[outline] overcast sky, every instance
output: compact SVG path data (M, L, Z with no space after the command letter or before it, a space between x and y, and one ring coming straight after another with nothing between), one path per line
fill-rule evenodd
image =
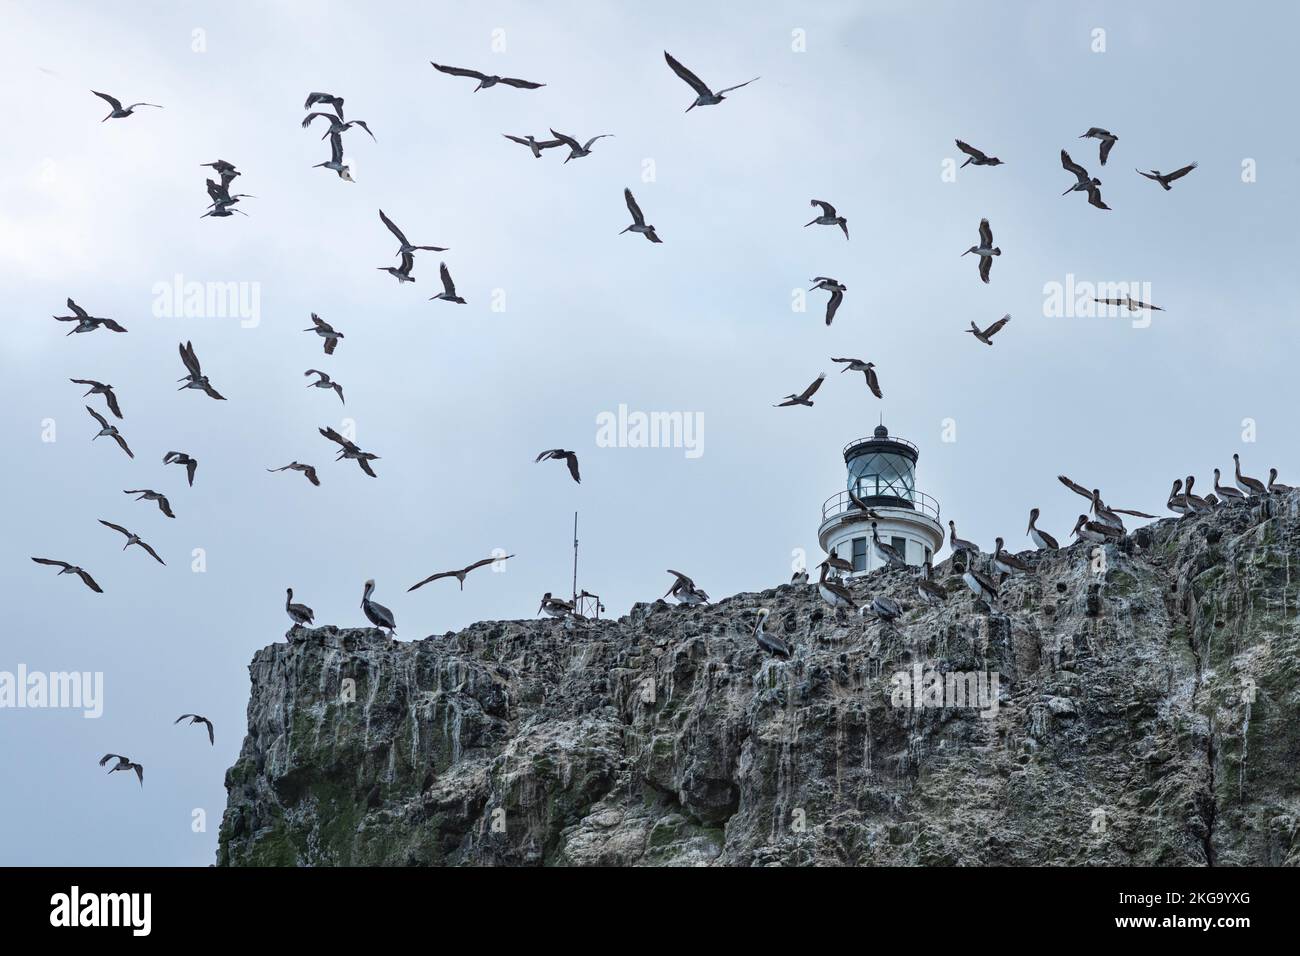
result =
M317 622L361 626L361 584L373 576L406 641L487 619L531 617L543 591L570 592L572 512L581 511L581 586L600 594L614 616L668 589L667 566L686 571L715 598L787 582L797 548L814 558L821 502L845 486L841 447L884 421L921 448L917 483L970 540L1024 548L1027 509L1043 508L1042 526L1064 539L1083 503L1054 480L1063 471L1120 506L1161 512L1171 479L1194 471L1203 485L1239 451L1249 474L1300 483L1295 366L1300 141L1293 118L1295 9L1282 5L963 3L188 3L76 4L4 1L0 51L7 129L0 141L0 422L6 442L2 670L103 672L104 714L93 721L72 710L0 710L0 760L12 785L0 788L0 863L205 865L213 861L227 769L243 740L251 654L285 635L284 587L315 609ZM1051 287L1073 282L1139 282L1162 311L1143 329L1130 318L1045 314ZM598 446L597 416L627 410L683 413L703 428L696 449ZM348 117L368 120L377 143L355 128L344 136L355 184L311 165L330 158L322 127L299 129L307 92L344 95ZM376 270L397 260L381 207L418 243L440 245L467 306L436 302L438 253L418 253L413 286ZM181 281L237 284L259 307L241 318L167 307L156 290ZM72 376L115 385L134 461L100 438ZM206 161L235 162L249 218L204 219ZM597 141L591 156L562 165L563 149L536 160L501 133L547 135L547 127ZM663 63L666 48L716 89L761 76L720 105L684 112L694 95ZM546 82L541 90L487 89L433 71L430 60ZM504 570L404 591L429 572L465 565L499 548L519 555ZM792 295L814 274L839 277L849 293L828 330L820 291L798 313ZM380 477L372 481L316 433L351 422ZM227 402L175 391L185 339ZM1090 207L1058 162L1062 146L1100 179L1110 213ZM65 337L66 297L130 330ZM1003 252L985 286L967 249L984 216ZM101 596L28 560L35 554L83 564L106 589ZM944 176L958 136L1006 162ZM828 361L852 355L877 362L884 401ZM92 89L164 105L109 122ZM304 332L314 311L347 335L332 358ZM665 242L626 235L628 185ZM813 197L835 203L851 229L805 228ZM95 766L106 750L144 763L147 786ZM164 568L96 522L101 517L138 531L168 562ZM556 446L579 452L583 484L535 454ZM1168 193L1133 171L1200 165ZM814 408L770 407L828 371ZM200 460L194 488L160 457L175 448ZM169 495L176 521L121 491L152 487ZM348 397L304 387L307 367L328 369ZM217 745L172 718L192 710L214 719ZM296 460L317 464L323 484L264 470ZM1013 315L990 349L962 332ZM1090 125L1121 137L1103 170Z

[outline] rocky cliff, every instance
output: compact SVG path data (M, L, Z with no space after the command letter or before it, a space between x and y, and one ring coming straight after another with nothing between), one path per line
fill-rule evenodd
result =
M949 596L935 608L920 603L906 571L878 571L853 585L864 603L883 593L909 605L895 624L830 609L811 586L782 586L697 608L638 603L623 619L574 626L552 620L484 622L454 634L396 643L375 630L301 629L254 655L246 742L226 778L228 797L217 854L219 865L460 864L627 865L1034 865L1247 865L1300 863L1300 494L1141 527L1117 545L1022 554L1033 567L1006 580L997 610L978 604L946 563L936 571ZM768 659L750 636L758 607L771 608L766 630L794 645L790 661Z

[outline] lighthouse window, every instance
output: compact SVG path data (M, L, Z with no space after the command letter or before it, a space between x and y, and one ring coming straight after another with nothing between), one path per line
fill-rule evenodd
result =
M895 536L891 537L891 543L894 549L895 549L906 559L907 550L906 547L906 538Z
M867 539L862 537L852 539L852 563L854 571L863 571L867 570Z
M932 559L932 550L927 546L924 550L924 557L925 563L931 563Z

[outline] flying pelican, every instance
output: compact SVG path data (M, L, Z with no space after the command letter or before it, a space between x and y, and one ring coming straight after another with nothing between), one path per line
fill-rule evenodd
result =
M500 84L522 89L536 89L547 85L521 79L484 74L475 70L441 65L430 61L432 66L438 71L449 75L476 79L478 83L473 92Z
M60 567L59 575L66 574L76 574L88 588L97 593L103 593L102 589L95 581L88 572L78 566L54 559L32 557L31 560L39 564Z
M440 277L443 288L443 292L431 297L429 301L440 300L461 304L466 304L466 300L458 295L453 281L445 262L440 264Z
M990 157L981 151L960 140L955 140L957 147L968 157L960 168L964 168L965 165L972 164L979 166L987 165L992 166L1003 165L1003 161L996 157Z
M340 120L344 118L343 108L344 104L343 97L335 96L329 93L317 92L312 92L307 97L303 108L309 110L315 105L319 103L324 103L332 107Z
M209 208L221 206L222 207L231 206L237 203L241 198L258 198L250 194L230 194L228 187L228 182L224 180L220 185L211 179L206 179L205 184L209 197L212 201Z
M482 559L462 569L440 572L433 574L412 586L408 588L408 592L413 591L432 581L447 577L455 577L458 581L462 592L466 576L475 569L500 561L504 561L516 555L511 554L500 557L490 557Z
M907 566L904 554L892 545L880 539L877 529L877 523L872 521L872 542L874 551L890 568Z
M331 161L313 165L313 168L325 168L336 172L339 177L348 182L354 182L349 166L343 162L343 150L341 136L337 131L329 133L331 145Z
M776 637L765 633L764 624L771 612L769 608L764 607L758 610L753 636L758 646L769 655L788 659L791 655L791 650L788 644Z
M115 426L110 425L105 418L88 406L84 406L89 414L97 420L101 427L100 431L93 437L92 441L100 437L112 437L121 448L130 458L134 458L133 453Z
M148 543L144 542L139 536L119 525L107 521L103 519L98 519L101 524L126 536L127 541L123 548L124 551L132 545L137 545L147 552L159 563L165 566L165 562Z
M1095 177L1091 177L1085 169L1073 161L1066 150L1062 149L1060 155L1061 163L1064 169L1076 176L1077 182L1061 195L1067 195L1071 192L1084 191L1088 193L1088 200L1090 204L1100 209L1107 210L1111 208L1105 204L1101 197L1100 190L1101 181Z
M361 606L365 615L370 622L379 628L388 630L391 637L395 631L395 619L391 610L384 606L370 600L370 594L375 590L375 581L371 579L365 582Z
M654 225L647 225L643 214L630 189L625 187L624 194L626 204L633 219L633 224L627 227L619 233L621 235L630 231L641 234L648 240L654 243L659 243L663 242L657 235Z
M211 721L205 717L193 714L183 714L174 721L174 725L185 719L189 718L189 725L200 724L206 725L211 746L215 744L213 726Z
M603 134L590 138L585 144L581 145L572 137L550 128L551 133L563 144L570 148L570 153L564 160L565 164L572 159L585 157L591 154L591 146L600 138L612 137L614 134Z
M211 167L220 178L223 186L229 186L230 182L241 174L233 164L223 160L219 159L215 162L200 164L203 167Z
M563 145L562 141L558 139L539 141L531 134L526 137L520 137L509 134L501 134L506 138L516 143L526 146L535 157L540 159L543 150L556 147Z
M546 592L541 599L538 614L545 612L548 616L556 618L566 618L574 613L573 603L552 596L551 592Z
M155 108L164 108L157 104L139 102L123 107L121 102L116 98L104 93L92 90L91 92L105 101L112 107L111 111L101 122L105 122L109 119L119 119L131 116L136 108L142 106L147 106Z
M1274 468L1270 468L1269 479L1267 486L1268 493L1284 494L1296 490L1288 485L1275 481L1278 474L1278 469Z
M969 248L963 255L974 253L979 257L979 273L982 281L988 284L992 261L992 257L1001 255L1001 249L993 245L993 237L988 219L981 219L979 227L980 243Z
M1104 166L1112 148L1119 137L1104 129L1092 127L1078 138L1092 138L1100 140L1100 165Z
M308 384L307 388L313 388L332 389L336 391L341 402L345 404L343 390L340 384L332 380L328 374L322 371L314 369L309 369L304 372L304 376L313 375L319 376L318 380Z
M1183 177L1196 168L1198 164L1194 162L1171 173L1161 174L1157 169L1146 172L1135 170L1144 177L1157 182L1167 191L1171 190L1171 183Z
M113 390L113 386L92 380L70 379L72 383L90 385L89 390L84 394L83 398L93 394L103 394L109 409L119 420L123 418L117 398Z
M1099 490L1094 488L1091 491L1064 475L1058 475L1058 479L1062 484L1082 497L1089 499L1092 503L1092 511L1100 522L1125 532L1121 514L1150 519L1156 516L1146 513L1133 510L1111 508L1105 505L1100 496Z
M715 93L707 86L695 74L680 63L668 52L664 50L664 56L667 63L676 75L690 86L697 94L696 98L685 112L699 106L717 105L725 99L725 94L755 81L761 77L756 77L737 85L721 89Z
M324 339L324 354L332 355L336 348L338 341L346 336L342 333L337 331L329 324L323 320L315 313L311 313L311 319L314 327L302 331L313 332Z
M1260 495L1267 493L1267 487L1257 479L1245 476L1241 472L1239 454L1233 453L1235 469L1235 480L1238 487L1249 497Z
M293 594L293 588L286 588L285 610L295 626L302 626L312 624L314 620L314 612L309 606L292 602Z
M842 230L847 241L849 237L846 217L838 216L834 207L830 203L820 200L812 199L810 205L821 207L822 214L805 224L805 228L814 224L825 225L838 225Z
M187 342L179 346L180 356L189 373L179 381L187 383L177 390L198 389L203 391L210 397L217 400L226 400L212 386L207 376L202 374L200 365L191 342Z
M1220 483L1220 470L1216 467L1213 471L1214 477L1214 490L1218 497L1228 503L1245 500L1247 496L1241 491L1236 488L1222 486Z
M814 403L811 397L820 387L825 377L825 373L821 373L802 393L789 395L772 407L783 407L801 405L812 407Z
M667 573L674 575L676 579L664 596L665 598L671 596L677 600L679 604L690 605L709 604L709 598L706 592L696 586L690 577L674 570L668 569Z
M105 766L109 760L116 759L117 763L107 772L110 774L117 771L127 771L134 770L142 787L143 783L143 768L141 764L130 761L127 757L116 754L109 753L104 755L98 762L101 767Z
M134 490L124 490L124 493L131 495L139 495L136 501L145 500L156 502L161 512L166 516L170 518L176 518L171 509L169 502L165 495L148 489L138 489Z
M1059 550L1059 545L1056 539L1048 533L1036 527L1036 522L1041 512L1037 507L1030 509L1027 533L1038 549L1053 550Z
M323 139L332 133L339 134L345 132L354 126L360 126L373 140L377 141L365 120L353 120L344 122L337 115L321 112L312 112L305 117L301 124L302 128L307 129L316 118L325 118L329 123L329 129L320 137Z
M579 466L576 452L562 449L552 449L541 452L535 459L535 464L545 460L565 460L572 478L576 483L580 483Z
M818 276L811 280L814 284L810 290L821 289L830 291L831 295L827 302L825 317L825 325L830 326L847 290L847 286L832 277Z
M320 482L315 467L311 465L305 465L293 460L290 464L274 469L267 469L267 471L272 473L290 470L301 471L314 486L319 486Z
M868 389L878 398L883 398L873 362L864 362L856 358L847 358L841 357L830 359L836 363L846 363L845 368L841 369L841 373L849 371L863 371Z
M376 267L381 271L386 271L398 281L399 285L405 282L416 282L411 274L414 264L414 258L412 253L408 252L400 253L401 257L401 262L399 266Z
M1122 299L1110 298L1098 298L1094 297L1094 301L1100 303L1116 307L1125 308L1130 312L1150 310L1159 311L1164 311L1163 308L1145 303L1141 301L1133 299L1127 295Z
M1010 321L1011 315L1007 314L983 330L980 330L976 323L971 322L971 328L965 331L973 335L980 341L987 345L992 346L992 337L1006 325Z
M874 520L880 519L880 515L867 505L865 501L851 487L846 490L850 500L849 511L856 510L864 512L865 517Z
M335 460L339 461L346 458L356 460L362 471L372 478L377 477L369 463L374 460L378 460L379 456L363 451L353 442L345 438L331 427L317 429L322 436L340 445L340 450Z
M90 332L102 327L114 332L124 333L128 330L112 319L91 316L69 297L66 301L67 306L75 313L71 316L52 316L55 320L63 322L74 321L79 324L66 335Z
M380 208L379 215L381 220L386 227L398 240L400 244L398 254L403 256L419 251L449 251L449 247L440 247L428 245L417 245L411 244L404 234Z
M183 452L169 451L163 458L163 464L172 464L183 465L187 471L187 475L188 485L192 487L195 473L198 464L197 460Z

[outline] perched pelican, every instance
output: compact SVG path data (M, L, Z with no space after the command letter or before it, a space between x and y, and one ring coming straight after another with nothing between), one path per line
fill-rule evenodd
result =
M835 208L829 203L821 200L813 199L809 205L821 207L822 214L805 224L805 228L814 224L823 225L838 225L842 230L847 241L849 237L846 218L837 214Z
M384 606L370 600L370 594L375 590L375 581L373 579L365 581L361 606L365 615L370 622L378 628L388 629L390 638L394 633L396 628L394 615L391 610Z
M400 266L375 267L381 271L386 271L398 281L399 285L405 282L416 282L411 274L414 264L413 254L408 252L400 253L401 257Z
M806 567L793 573L790 583L793 585L802 586L807 585L809 581L809 574Z
M461 569L435 573L407 589L413 591L432 581L447 577L455 577L458 581L462 592L466 576L475 569L514 557L515 555L510 554L499 557L490 557L482 559Z
M1030 510L1027 534L1038 549L1059 550L1058 541L1048 533L1036 527L1036 523L1041 511L1036 507Z
M1094 297L1093 301L1118 308L1125 308L1128 312L1147 311L1164 311L1162 307L1155 306L1132 298L1127 295L1123 299L1111 298L1098 298Z
M1267 488L1262 482L1256 479L1242 475L1240 466L1239 455L1235 452L1233 456L1235 468L1235 480L1238 487L1249 497L1267 493Z
M340 120L344 119L343 105L344 107L344 98L327 93L319 92L312 92L307 97L303 108L309 110L315 105L319 103L323 103L332 107Z
M721 89L715 93L698 78L695 74L685 67L665 50L664 56L667 63L676 75L688 84L697 93L696 100L687 108L686 113L698 106L717 105L725 99L725 94L755 81L761 77L756 77L737 85Z
M440 263L440 278L444 291L430 298L430 301L435 300L442 300L459 304L466 304L466 300L457 295L455 286L445 262Z
M964 331L975 336L977 340L989 346L993 346L992 337L1005 326L1009 322L1011 318L1010 314L1005 314L1003 317L982 330L972 320L971 328Z
M931 563L927 561L921 569L915 583L917 594L923 603L932 606L936 606L946 601L947 591L942 587L934 583L932 579L933 573Z
M183 363L187 369L188 374L177 381L186 382L179 390L194 389L202 390L210 397L217 400L226 400L212 386L207 376L202 374L200 365L191 342L187 342L179 346L180 355Z
M863 372L868 389L878 398L883 398L873 362L865 362L856 358L831 358L832 362L846 364L840 372L857 371Z
M1071 192L1080 191L1086 191L1088 195L1088 200L1090 204L1100 209L1107 210L1111 208L1105 204L1101 197L1100 190L1101 181L1095 177L1091 177L1085 169L1073 161L1066 150L1062 149L1060 155L1061 163L1064 169L1076 176L1077 182L1061 195L1067 195Z
M148 489L137 489L135 490L124 490L124 493L131 495L140 495L136 500L146 500L156 502L161 512L166 516L170 518L176 518L171 509L169 502L165 495Z
M814 403L811 398L821 385L825 377L825 373L820 373L816 379L801 393L788 395L779 403L772 407L784 407L798 405L812 407Z
M293 470L303 472L309 481L315 486L319 486L320 483L315 466L302 464L295 460L287 465L274 469L267 469L267 471L273 473L288 470Z
M69 297L66 301L67 307L73 311L74 315L70 316L52 316L55 320L65 322L78 322L77 326L70 331L67 335L90 332L102 327L114 332L123 333L128 330L112 319L91 316Z
M1205 500L1212 510L1217 507L1222 502L1212 493L1205 495Z
M70 383L85 384L91 387L83 396L84 398L92 394L103 394L109 409L119 420L123 418L117 398L113 390L113 386L97 382L93 380L70 379Z
M1218 497L1228 503L1236 501L1244 501L1247 496L1241 491L1236 488L1222 486L1220 483L1220 470L1216 467L1213 471L1214 477L1214 490Z
M139 102L123 107L121 102L116 98L107 94L92 90L91 92L105 101L112 107L111 111L101 122L105 122L109 119L117 119L129 117L137 107L144 106L155 108L164 108L157 104Z
M601 138L613 137L613 134L601 134L588 139L585 144L580 145L577 140L570 136L559 132L551 128L550 133L558 139L560 143L569 147L570 152L563 162L565 164L572 159L585 157L591 154L591 146Z
M355 126L362 128L373 140L377 141L372 131L364 120L343 121L337 115L321 112L311 112L303 119L301 126L305 129L309 127L316 118L325 118L329 123L329 129L322 135L322 139L331 134L340 134Z
M127 541L123 548L124 552L130 545L138 545L155 559L159 563L165 565L164 561L148 543L143 541L139 536L121 526L102 519L98 519L101 524L126 536Z
M454 67L438 64L430 61L432 66L438 71L452 76L473 78L479 82L473 92L500 84L522 89L535 89L545 86L545 84L514 78L495 75L488 75L471 69Z
M1277 482L1278 469L1270 467L1269 480L1267 487L1268 493L1286 494L1296 489L1285 484Z
M134 458L133 453L115 426L110 425L105 418L88 406L84 406L89 414L97 420L101 427L99 432L93 437L92 441L100 437L112 437L121 448L130 458Z
M1099 157L1100 165L1104 166L1112 148L1117 140L1117 136L1104 129L1093 127L1078 138L1092 138L1100 140L1100 153Z
M976 597L989 605L990 609L997 609L999 596L997 583L985 574L974 567L969 561L968 565L962 576L963 581Z
M575 614L574 605L569 601L553 597L551 592L546 592L541 599L538 614L545 613L552 618L565 618Z
M546 149L557 147L564 144L561 140L557 139L541 141L536 140L534 136L530 134L526 137L520 137L509 134L501 134L506 138L514 142L525 146L529 148L535 158L541 158L542 151Z
M1072 532L1072 536L1077 536L1079 540L1095 543L1103 543L1119 541L1124 535L1124 531L1111 525L1090 521L1086 515L1080 515Z
M891 568L906 566L905 556L891 544L885 542L878 536L877 523L872 521L872 542L875 553Z
M989 280L993 256L998 256L1002 254L1000 248L993 245L993 237L988 219L981 219L979 226L980 243L969 248L963 255L974 253L979 257L979 272L981 280L986 284Z
M1212 507L1207 499L1193 494L1194 476L1187 476L1185 488L1182 500L1187 508L1187 514L1197 514L1209 511Z
M143 768L141 764L130 761L127 757L116 754L109 753L104 755L99 761L99 765L102 767L106 765L108 761L116 759L117 763L107 772L110 774L117 771L134 771L138 777L141 787L143 784Z
M564 460L575 483L581 483L578 460L575 452L562 449L551 449L538 454L535 460L535 464L545 460Z
M680 604L689 605L709 604L709 598L706 592L696 586L692 578L669 568L667 573L674 575L676 579L670 588L663 597L673 596Z
M324 339L323 345L325 354L332 355L336 348L338 341L346 336L342 333L337 331L315 313L311 313L311 319L314 327L302 331L313 332Z
M818 586L819 594L828 604L837 609L847 607L854 607L855 603L851 590L840 581L829 577L830 567L823 561Z
M185 719L189 718L189 725L200 724L206 725L207 730L210 742L210 745L214 745L214 732L212 722L205 717L193 714L183 714L174 721L174 725Z
M186 468L188 485L192 487L195 473L198 464L197 460L183 452L169 451L163 458L163 464L173 464L182 465Z
M848 511L862 511L867 519L877 520L881 516L876 512L859 496L855 492L852 488L846 489L850 500Z
M901 617L905 609L896 601L886 596L880 595L873 598L871 603L860 608L859 613L864 615L868 610L877 618L886 623L891 623Z
M353 442L345 438L331 427L318 429L319 433L323 436L339 445L340 449L335 460L351 459L356 461L364 473L373 478L377 476L370 466L371 461L378 460L380 456L363 451Z
M1003 538L999 537L995 539L995 550L993 554L993 566L999 572L1009 575L1015 572L1027 572L1031 570L1030 566L1017 556L1005 550Z
M308 384L307 388L312 388L331 389L335 390L341 402L345 404L343 390L340 384L332 380L328 374L322 371L314 369L309 369L304 372L304 376L315 375L319 377L316 381Z
M1140 170L1134 170L1144 177L1157 182L1167 191L1171 190L1171 183L1185 176L1198 166L1195 162L1168 174L1161 174L1157 169L1146 172Z
M1167 500L1167 509L1181 515L1186 515L1190 510L1181 492L1184 482L1180 479L1175 479L1172 486L1170 494Z
M354 182L349 166L343 162L343 149L341 135L337 132L331 131L329 135L331 146L331 161L313 165L313 168L325 168L336 172L339 177L348 182Z
M833 548L826 558L822 563L835 572L844 573L851 573L854 569L853 565L850 561L843 559L838 556L837 549Z
M968 157L959 168L972 164L979 166L995 166L1005 164L998 157L990 157L981 151L960 140L955 140L957 147Z
M624 194L626 204L633 219L633 224L627 227L619 233L621 235L630 231L641 234L648 240L654 243L659 243L663 242L657 235L654 225L647 225L644 216L631 191L625 187Z
M404 257L417 251L449 251L449 247L440 247L428 245L412 245L404 234L380 208L379 213L381 221L398 240L400 245L397 254Z
M967 564L969 564L972 555L976 556L980 554L980 548L974 543L958 537L955 530L955 522L950 519L948 523L950 528L949 543L950 548L954 553L961 552L965 552L967 557Z
M87 571L78 566L54 559L33 557L30 559L39 564L60 567L58 574L76 574L88 588L97 593L103 593L101 588Z
M828 300L825 315L825 325L830 326L847 290L847 286L830 277L818 276L811 280L814 284L809 291L820 289L829 291L831 294Z
M297 626L311 625L314 621L314 611L309 607L303 604L293 602L293 589L287 587L285 609L293 624Z
M791 656L791 650L788 644L776 637L765 633L763 624L770 615L770 608L759 608L753 634L756 642L761 649L770 655L787 659Z

